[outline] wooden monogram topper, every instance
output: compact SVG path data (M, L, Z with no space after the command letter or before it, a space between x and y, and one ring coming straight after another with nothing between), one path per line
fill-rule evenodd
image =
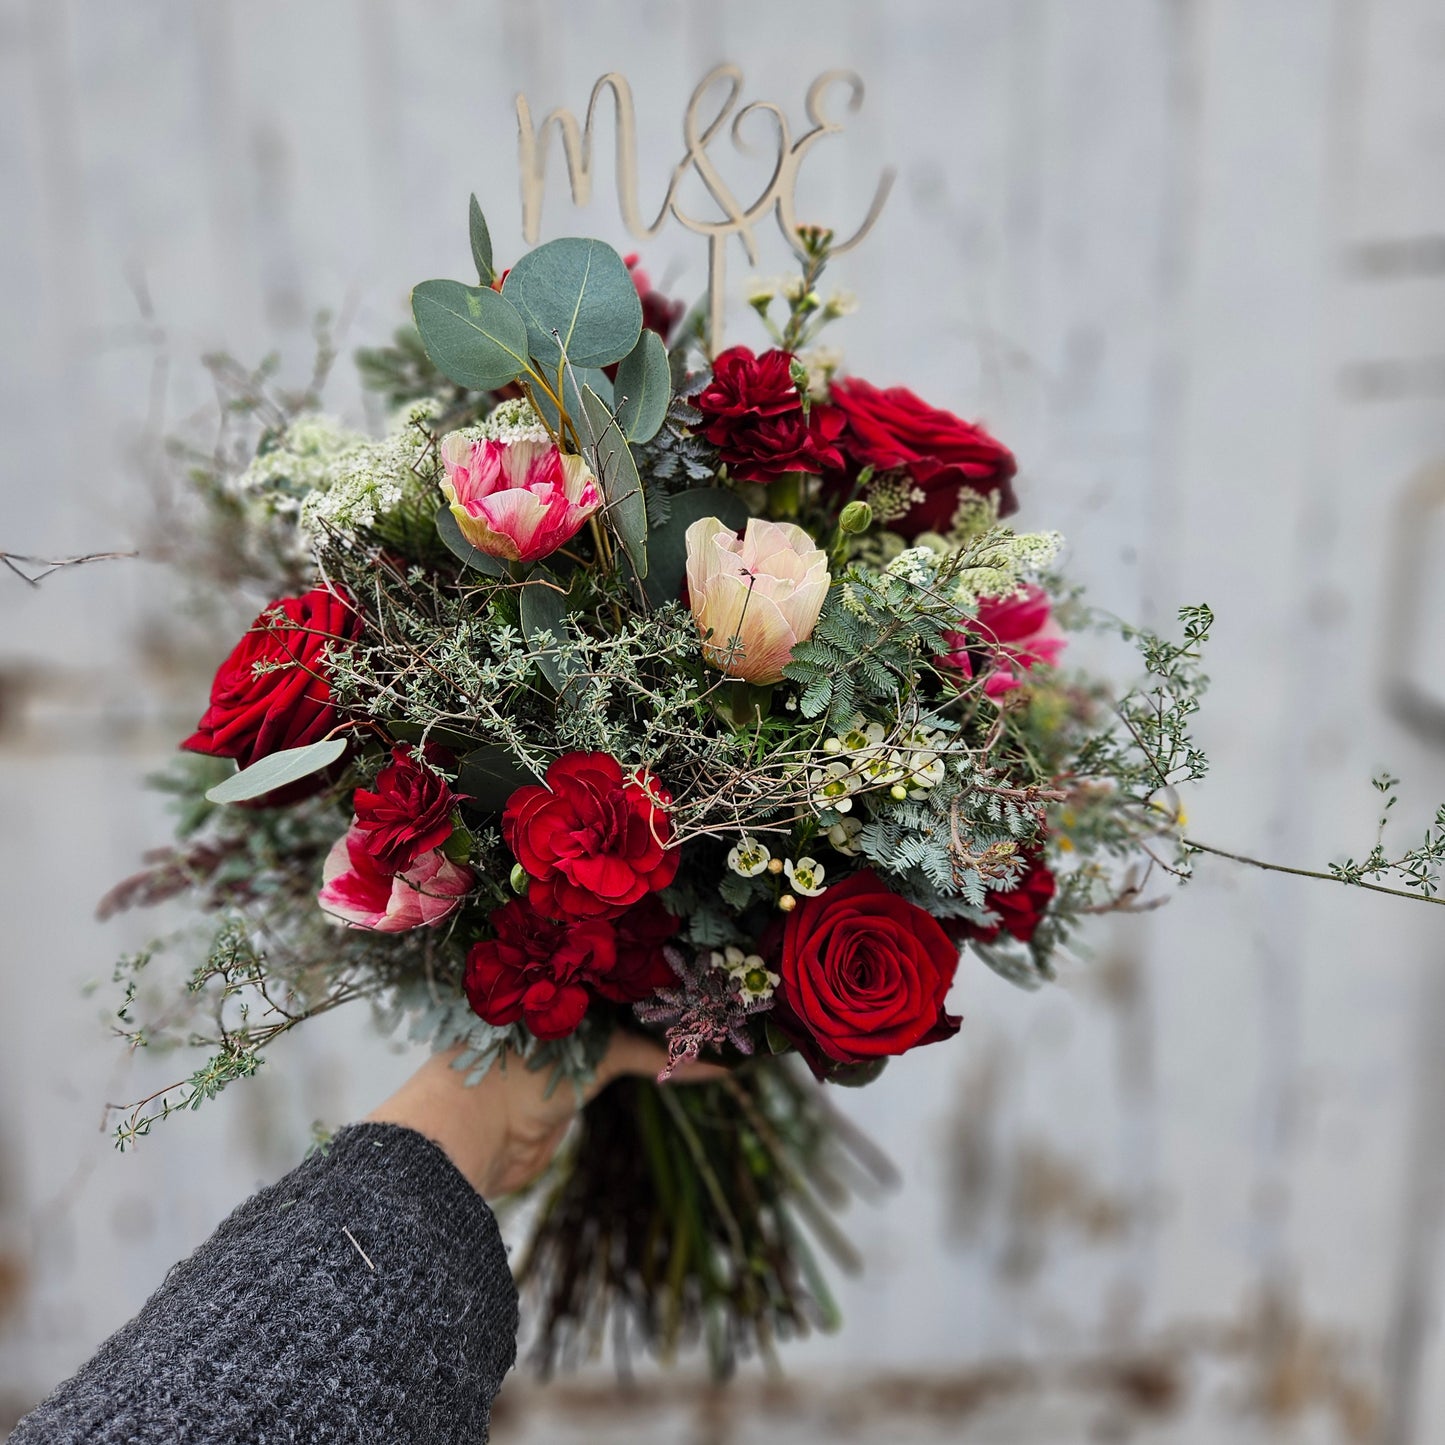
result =
M608 73L594 84L582 126L567 108L554 109L534 128L527 96L519 94L516 101L524 235L530 245L539 241L550 128L555 126L561 137L574 204L586 205L591 197L594 124L600 99L610 92L616 113L616 178L622 217L630 232L640 240L654 237L670 216L688 230L709 237L709 335L714 351L720 349L724 315L726 246L730 236L740 237L751 263L758 263L754 224L773 210L785 240L801 256L795 211L797 178L804 158L819 139L841 133L844 124L827 113L827 95L836 85L847 88L847 109L855 114L861 107L865 87L855 73L838 69L820 74L807 90L806 112L813 127L794 141L786 112L776 103L758 100L738 107L744 79L738 66L723 63L710 72L694 90L683 117L685 154L674 170L655 218L649 224L639 211L636 118L630 85L620 74ZM755 112L771 120L778 154L769 182L749 205L739 200L715 165L708 148L731 117L731 141L741 152L753 150L740 131ZM712 219L693 216L681 207L677 192L688 171L695 171L722 215ZM831 245L834 255L856 247L874 225L891 189L895 173L890 168L883 172L864 221L852 235ZM721 88L721 98L710 120L705 120L709 95Z

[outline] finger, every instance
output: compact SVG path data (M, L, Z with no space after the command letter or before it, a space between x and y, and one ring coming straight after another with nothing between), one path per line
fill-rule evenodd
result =
M618 1076L657 1077L668 1067L668 1053L657 1041L639 1035L617 1032L613 1037L597 1071L593 1086L589 1091L589 1098ZM717 1080L728 1075L728 1068L717 1064L688 1060L678 1066L667 1081L683 1084L693 1084Z
M716 1081L728 1076L730 1071L726 1066L697 1060L688 1060L679 1065L672 1073L668 1082L683 1085L697 1084Z

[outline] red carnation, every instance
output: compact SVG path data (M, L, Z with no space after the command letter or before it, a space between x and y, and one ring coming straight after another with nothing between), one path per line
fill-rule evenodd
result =
M845 465L836 443L845 423L841 413L818 403L806 410L791 374L792 355L776 348L756 357L748 347L736 346L716 357L711 381L692 403L705 417L699 433L714 446L734 479L768 483L788 472L819 473Z
M960 1020L946 1013L944 1003L958 964L958 947L929 913L888 890L873 872L864 869L803 903L787 916L779 968L781 979L775 1011L820 1076L828 1071L828 1062L850 1064L901 1053L956 1034Z
M665 946L681 929L681 920L671 915L654 895L650 895L616 918L617 963L612 973L596 982L596 990L605 997L620 1003L635 1003L650 999L658 990L678 987L678 977L665 955Z
M501 1027L521 1020L537 1039L558 1039L574 1032L587 1012L591 997L588 989L613 971L618 956L613 924L604 920L558 923L538 915L528 899L513 899L492 912L490 918L496 937L474 944L468 953L464 987L470 1006L484 1021Z
M212 685L209 707L181 748L208 755L234 758L242 768L271 753L314 743L327 735L339 721L328 683L327 653L333 645L355 640L363 621L350 597L339 589L319 587L297 597L279 599L260 614L218 670ZM266 796L266 802L290 801L316 790L324 784L324 774Z
M442 845L453 832L451 811L459 799L446 780L416 757L409 743L393 748L392 762L378 773L374 791L357 789L353 798L354 826L361 834L361 846L386 871L397 874L407 872L419 855Z
M847 457L847 470L828 479L834 491L849 488L863 466L872 466L879 472L903 470L920 496L903 517L886 522L887 528L909 538L927 530L945 534L951 529L963 490L997 497L1000 517L1018 509L1011 481L1017 467L1012 453L983 429L926 403L904 387L879 389L858 378L835 380L830 387L832 403L847 423L839 444Z
M968 940L993 944L1004 931L1022 943L1030 942L1039 927L1056 892L1056 880L1039 854L1025 857L1025 868L1016 886L1008 891L991 891L986 895L989 909L999 921L990 925L982 925L961 919L950 920L950 931L961 941Z
M538 912L555 919L613 918L649 893L669 885L677 872L679 853L666 847L672 832L664 809L672 799L644 773L625 778L620 764L607 753L570 753L549 765L544 786L528 785L513 793L503 814L502 829L508 846L534 882L528 894Z

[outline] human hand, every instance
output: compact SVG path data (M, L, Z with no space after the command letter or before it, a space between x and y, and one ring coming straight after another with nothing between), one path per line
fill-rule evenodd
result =
M553 1072L549 1067L531 1071L519 1054L509 1054L494 1063L480 1083L468 1087L465 1071L451 1067L461 1048L431 1056L398 1091L366 1117L368 1121L398 1124L416 1130L437 1143L483 1198L497 1198L520 1189L543 1172L580 1109L612 1081L623 1076L656 1076L666 1064L666 1053L655 1041L620 1031L614 1035L590 1085L583 1095L565 1078L547 1095ZM727 1070L717 1065L690 1063L675 1070L671 1081L684 1084L723 1076Z

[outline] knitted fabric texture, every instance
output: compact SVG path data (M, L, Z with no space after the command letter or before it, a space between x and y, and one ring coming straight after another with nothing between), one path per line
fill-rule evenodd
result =
M490 1210L436 1145L414 1131L391 1125L362 1124L340 1131L327 1149L242 1204L195 1254L175 1266L136 1318L111 1337L85 1366L16 1427L10 1445L142 1442L279 1445L283 1442L477 1442L486 1440L491 1403L516 1354L517 1298L497 1224Z

